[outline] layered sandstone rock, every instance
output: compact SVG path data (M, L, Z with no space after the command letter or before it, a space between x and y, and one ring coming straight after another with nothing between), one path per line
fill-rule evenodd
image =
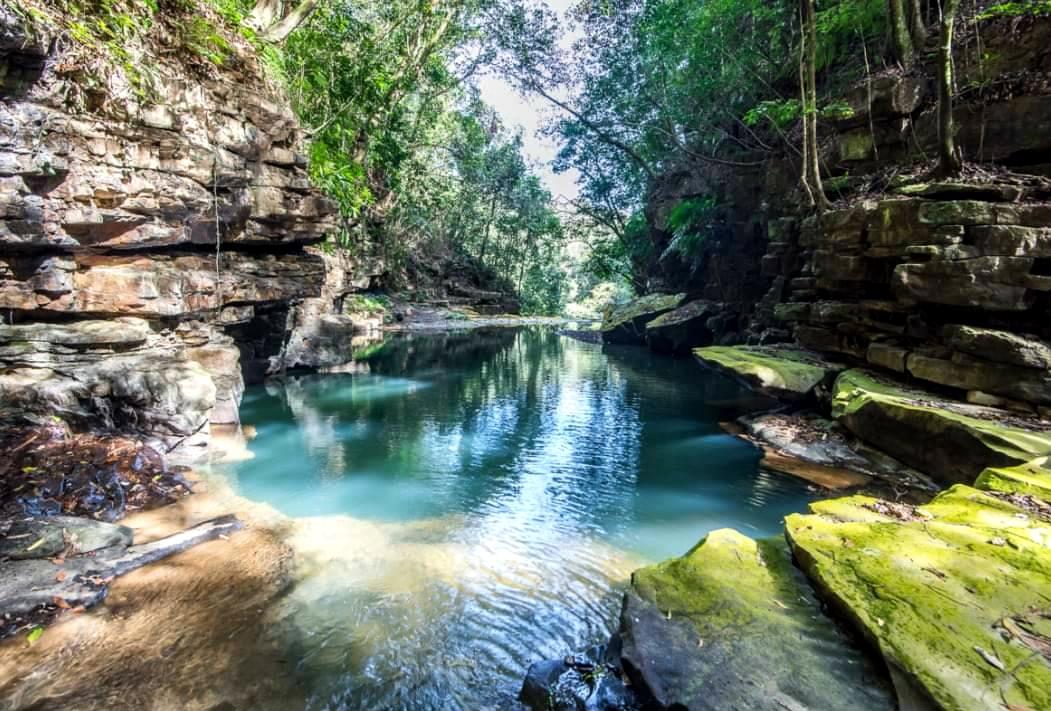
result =
M309 333L325 315L338 312L342 295L367 283L379 268L354 261L343 264L308 246L323 241L334 225L334 205L312 188L307 176L302 134L288 105L265 81L251 52L233 38L234 58L205 72L188 67L177 53L161 52L148 35L127 50L151 64L149 86L136 90L117 67L87 85L74 47L8 11L0 11L0 83L0 307L9 326L0 329L0 385L8 416L56 413L96 426L100 424L162 439L167 446L206 441L209 423L235 423L243 386L242 361L250 362L253 380L282 368L292 326ZM294 343L292 364L311 364L312 340L300 339Z

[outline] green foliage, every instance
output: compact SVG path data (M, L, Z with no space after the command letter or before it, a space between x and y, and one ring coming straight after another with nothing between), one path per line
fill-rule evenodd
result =
M756 126L765 121L769 121L779 128L786 128L801 117L801 103L798 98L779 100L764 100L754 107L745 112L743 119L748 126Z
M977 14L976 19L983 20L1001 17L1036 16L1051 16L1051 0L1031 0L1027 2L1005 2L996 4L989 7Z
M856 53L861 40L881 39L886 34L887 14L886 0L838 0L819 3L816 15L817 45L817 70L821 71Z
M546 96L561 109L548 131L561 141L555 169L576 171L582 176L577 209L592 222L595 275L609 276L630 264L632 282L640 289L661 265L657 255L644 253L625 230L624 219L638 211L656 176L679 169L692 170L712 159L754 163L770 151L799 150L796 124L802 117L798 85L800 54L799 6L797 0L583 0L569 14L577 39L567 51L559 41L562 19L526 0L505 0L506 10L496 36L500 69L523 90ZM877 68L886 33L886 0L822 0L817 6L817 63L823 86L847 86L864 74L863 45ZM705 237L705 230L679 230L665 254L695 255ZM829 120L849 116L850 108L842 103L827 103L819 98L819 118Z
M184 56L212 66L221 66L229 62L235 53L229 37L240 25L251 6L248 0L49 0L18 0L14 7L34 25L62 30L79 50L73 52L72 61L85 69L86 83L101 81L100 73L114 69L123 74L140 99L148 100L153 96L148 42L163 45L166 52L173 48Z
M233 51L230 42L221 34L219 29L208 19L199 15L195 15L175 22L175 26L180 44L181 49L220 67L228 61Z
M665 259L674 253L692 263L700 254L701 250L709 235L710 222L716 206L715 199L708 197L683 200L678 203L669 214L667 221L668 230L672 233L672 238L661 258Z
M562 306L565 277L558 267L562 246L562 226L551 205L551 198L525 164L520 137L503 129L491 110L476 100L464 79L480 66L465 51L483 32L485 3L468 0L437 0L423 4L415 0L328 0L288 38L273 62L310 137L310 171L313 181L338 204L343 221L339 243L343 248L379 250L389 267L391 287L423 286L434 264L452 263L488 288L517 294L525 312L554 312Z
M389 298L384 295L362 294L352 294L346 298L343 309L345 313L350 313L365 314L371 316L382 316L389 312L390 308L390 303Z
M615 281L602 281L595 284L587 293L572 301L566 306L565 314L571 318L590 319L602 319L611 308L627 302L632 298L633 294L631 289L621 282Z

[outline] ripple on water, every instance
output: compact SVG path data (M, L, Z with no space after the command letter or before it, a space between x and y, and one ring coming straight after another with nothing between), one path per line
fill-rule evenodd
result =
M309 694L309 709L508 709L529 664L601 641L611 633L630 572L644 563L685 552L712 528L731 526L757 536L777 533L784 514L804 508L808 497L804 485L760 472L755 448L719 432L718 421L734 415L727 406L742 396L736 385L689 362L657 358L639 348L607 352L539 330L416 337L392 344L370 363L370 374L298 377L248 392L241 418L258 429L253 460L233 465L224 473L250 499L267 502L297 519L287 542L296 553L295 584L268 618L272 638L295 662L295 678Z

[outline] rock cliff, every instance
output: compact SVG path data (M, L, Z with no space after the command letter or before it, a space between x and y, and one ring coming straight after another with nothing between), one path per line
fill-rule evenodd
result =
M837 208L816 217L801 211L797 188L799 169L791 152L744 157L758 160L754 166L701 164L668 171L653 187L647 209L656 254L661 254L669 241L667 217L682 200L706 198L715 205L703 254L690 269L671 258L654 265L650 285L665 291L684 291L707 304L704 333L685 345L795 342L849 363L857 363L922 382L971 403L1026 410L1046 417L1050 411L1051 297L1051 133L1041 129L1050 120L1051 19L1040 17L986 19L957 41L959 142L973 172L960 181L932 181L921 178L925 159L935 155L937 113L930 57L910 73L891 72L865 80L842 97L851 110L821 126L828 191Z
M5 325L0 328L0 392L8 417L53 413L161 439L166 448L206 442L210 423L235 423L243 382L285 367L317 364L306 354L317 340L319 320L337 311L345 293L367 285L380 266L318 248L335 226L334 205L309 185L301 131L286 101L266 81L250 48L233 37L228 60L203 72L176 52L161 52L148 36L127 52L149 64L149 82L137 85L118 69L97 74L99 63L85 64L84 51L67 36L30 23L10 10L0 10L0 126L0 307ZM338 322L332 328L353 329L353 324Z

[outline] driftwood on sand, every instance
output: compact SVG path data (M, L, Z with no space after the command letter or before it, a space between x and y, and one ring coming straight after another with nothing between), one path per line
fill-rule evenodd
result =
M105 599L109 584L117 577L205 542L228 535L241 528L241 522L232 514L207 521L173 535L145 544L131 545L121 542L91 551L76 550L75 555L44 558L36 557L0 562L0 617L10 620L35 612L45 613L49 610L73 608L90 608ZM49 521L45 519L32 522L36 527L63 526L62 520ZM37 544L43 549L44 534L35 540L31 536L26 542L26 550Z

